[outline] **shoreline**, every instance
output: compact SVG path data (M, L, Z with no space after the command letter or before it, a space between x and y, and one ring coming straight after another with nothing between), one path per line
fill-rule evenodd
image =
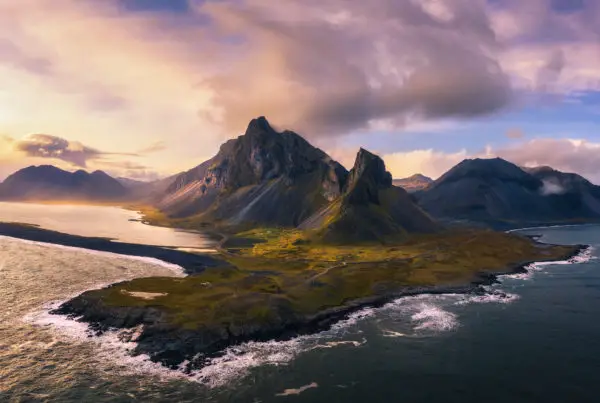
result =
M126 337L127 342L136 342L136 347L133 351L133 355L148 355L152 362L157 362L170 369L183 369L187 373L204 368L208 360L222 356L226 349L247 342L285 341L301 336L316 334L328 330L337 323L346 319L351 315L366 308L378 308L401 298L419 295L454 294L463 294L484 295L489 292L483 287L501 282L497 277L528 272L527 267L533 264L573 262L573 258L581 256L592 247L588 245L571 245L572 249L562 257L523 261L493 272L479 272L470 282L463 284L450 284L431 286L407 286L388 293L352 300L342 305L325 309L310 315L301 314L289 316L273 323L260 324L232 324L216 328L205 328L185 329L168 323L159 311L151 307L117 307L107 306L98 297L81 295L62 304L49 313L62 316L87 324L90 331L96 335L101 335L108 331L125 331L142 328L141 337L132 335ZM552 245L543 242L533 241L545 245Z
M201 254L186 252L180 250L157 246L119 242L115 242L106 238L97 238L74 235L44 229L35 225L16 223L0 222L0 236L5 236L11 238L32 242L55 245L105 253L110 253L132 258L144 258L153 259L181 267L187 275L201 273L207 268L225 265L227 263L207 254Z
M504 232L509 233L511 233L521 231L531 230L538 229L542 229L565 228L573 227L590 226L600 226L600 223L596 222L588 222L590 223L570 224L563 224L549 225L545 225L530 227L519 228L507 230Z
M159 327L159 337L163 342L144 344L132 339L138 345L133 354L138 355L147 354L152 362L157 362L171 369L178 368L183 362L191 361L187 367L187 372L203 368L204 360L221 356L226 348L250 341L285 341L304 335L316 334L329 329L352 314L367 308L378 308L401 298L419 295L454 294L465 294L483 295L487 293L484 286L501 282L497 277L528 272L527 267L537 263L563 263L568 262L590 249L590 245L572 245L572 250L559 259L524 261L494 272L480 272L468 283L451 285L419 286L408 286L388 293L352 300L342 305L325 309L310 315L297 315L290 318L286 322L255 327L248 332L246 328L230 329L221 329L227 333L216 340L210 332L207 337L213 341L205 349L188 345L205 335L200 331L182 331ZM207 263L203 258L215 261L218 266L222 262L208 257L145 245L121 244L101 238L89 238L60 233L22 224L0 223L0 234L28 242L44 243L61 247L71 247L91 251L104 252L127 257L156 258L145 253L159 253L164 261L171 264L183 258L188 267L182 265L187 274L199 273L205 268ZM59 315L86 324L89 330L97 335L112 330L126 331L140 325L144 326L153 321L160 324L160 315L151 308L139 308L132 311L116 312L117 321L113 316L117 310L99 306L90 307L91 304L99 305L96 300L87 301L82 297L84 290L79 295L61 302L56 309L50 310L50 314ZM161 349L171 336L179 337L182 347L161 355ZM535 235L526 236L536 243L546 245L553 245L539 241ZM191 358L202 353L202 361L195 361ZM115 249L123 248L130 253L118 253ZM201 259L190 266L190 262L185 259ZM75 301L83 302L83 306L73 305ZM116 285L121 282L114 282L107 287ZM198 268L198 263L204 266Z

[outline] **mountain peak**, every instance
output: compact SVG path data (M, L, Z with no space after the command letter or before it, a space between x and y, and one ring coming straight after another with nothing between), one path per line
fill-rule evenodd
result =
M392 177L390 173L386 171L385 162L377 155L363 148L360 149L355 160L353 171L356 177L368 175L372 179L378 184L388 187L391 186Z
M96 176L101 177L111 177L107 173L101 170L96 170L90 174Z
M378 190L388 188L392 186L392 177L390 173L386 171L385 164L381 158L365 149L360 148L356 158L354 166L350 173L348 181L345 190L348 195L348 201L351 203L363 204L368 203L378 203Z
M209 221L217 221L226 225L237 225L247 222L295 226L327 203L340 196L348 172L325 153L292 131L277 132L263 115L250 121L246 133L222 145L217 155L193 169L178 176L167 189L167 194L158 203L160 208L173 215L184 216L201 214Z
M301 228L315 230L317 239L327 242L335 243L376 242L385 242L390 239L402 238L409 233L415 232L419 233L436 231L438 227L414 202L404 189L392 186L392 176L386 169L384 161L378 156L362 148L357 153L356 160L340 199L325 208L303 223Z
M402 188L409 192L415 192L427 188L430 184L434 182L431 178L418 173L406 178L398 179L393 180L393 184Z
M435 181L434 186L438 186L442 183L448 183L467 178L476 178L480 179L487 178L494 178L498 180L509 181L516 181L528 183L528 187L535 188L540 185L533 177L516 165L499 157L486 159L484 158L466 159L452 168L441 177Z
M264 116L260 116L251 120L248 126L245 134L248 135L268 133L269 134L273 134L277 133L272 127L268 121Z
M420 173L416 173L405 179L412 180L416 180L428 182L432 182L433 181L432 178L431 178Z

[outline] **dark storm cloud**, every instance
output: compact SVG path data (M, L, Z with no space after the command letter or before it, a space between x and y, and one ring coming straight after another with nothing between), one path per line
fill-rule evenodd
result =
M265 1L246 2L244 6L230 2L212 3L202 8L226 34L244 37L239 50L244 57L237 58L225 73L212 76L203 83L214 91L214 103L223 113L223 122L239 131L253 116L266 115L279 125L296 128L309 134L332 136L367 127L373 121L387 120L400 128L408 117L419 116L425 119L480 116L500 110L512 100L511 82L493 55L499 47L482 3L462 0L442 2L386 1L368 2L355 0L322 2L285 0L272 7Z

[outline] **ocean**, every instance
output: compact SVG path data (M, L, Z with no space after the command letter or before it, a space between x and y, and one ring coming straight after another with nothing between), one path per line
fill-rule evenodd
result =
M600 225L528 229L527 234L541 236L542 241L565 244L590 244L592 248L569 264L533 264L528 273L502 277L500 284L489 287L486 296L456 295L424 295L400 299L381 308L362 310L325 332L284 342L249 343L231 348L211 365L189 376L177 371L170 371L141 357L130 357L127 352L132 346L120 341L117 333L89 338L84 325L48 314L48 309L82 291L125 279L146 276L182 276L180 268L149 259L137 259L0 237L0 402L23 402L323 402L597 402L600 394L597 371L600 367L600 262L597 258L600 245Z

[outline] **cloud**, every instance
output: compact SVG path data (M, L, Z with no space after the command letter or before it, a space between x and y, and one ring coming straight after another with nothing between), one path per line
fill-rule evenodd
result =
M558 80L561 73L565 66L566 61L564 52L560 49L555 49L541 68L538 70L535 84L537 91L546 92L552 88Z
M382 155L388 169L396 178L409 176L415 173L421 173L431 177L436 178L464 159L469 158L486 158L501 157L520 166L526 167L549 166L560 171L578 173L594 183L600 184L600 173L597 169L600 165L600 144L580 139L569 139L538 138L514 143L507 147L496 148L488 146L485 150L470 153L464 150L453 153L447 153L428 149ZM557 192L556 187L549 184L547 188L549 192Z
M48 158L64 161L78 167L87 167L89 161L96 160L104 160L105 164L113 163L132 164L129 162L105 161L107 156L126 156L135 157L139 155L131 153L120 153L101 151L91 147L86 146L77 141L70 141L57 136L45 134L32 134L13 142L13 149L18 152L24 153L27 157Z
M546 165L562 171L578 173L596 181L600 180L600 173L597 168L600 167L600 143L596 143L585 140L577 139L565 139L537 138L507 147L493 150L494 154L522 166L530 167Z
M511 139L520 139L525 137L525 134L521 129L517 128L510 128L506 133L506 137L510 138Z
M444 3L408 1L312 1L286 0L275 3L263 1L206 3L197 9L211 17L226 35L239 37L239 45L226 50L241 55L230 62L227 69L204 80L202 84L213 91L212 103L221 113L219 122L233 131L240 131L251 117L264 114L280 126L295 128L308 135L333 136L367 128L370 121L386 119L395 123L396 128L402 127L407 118L416 115L425 120L452 117L471 117L495 112L506 106L512 98L510 80L493 56L498 47L482 2L450 1Z
M9 146L14 142L14 139L11 137L7 135L0 135L0 146L1 146L0 150L0 154L9 150Z
M410 176L416 173L420 173L428 177L436 178L440 176L456 164L468 157L467 151L463 150L453 153L446 153L429 149L417 150L406 152L401 152L382 155L387 168L392 174L393 178L402 178Z
M65 161L80 167L86 167L88 160L99 158L103 153L90 147L85 146L79 142L72 142L59 137L45 134L32 134L14 143L14 149L25 154L30 157L36 157L57 159Z
M600 2L594 1L576 2L568 0L554 0L550 2L546 0L501 0L496 7L491 7L489 13L494 31L503 48L499 55L499 60L505 71L511 75L514 84L517 88L532 91L567 93L575 91L600 90L600 71L597 67L600 63L600 27L597 23L600 19Z
M128 170L119 172L119 177L122 177L142 181L149 182L161 179L165 176L151 169L145 170Z
M401 131L406 125L468 119L502 111L538 92L569 94L575 91L600 90L600 1L587 1L574 8L543 0L392 0L281 0L276 2L264 0L180 1L167 7L177 12L161 12L167 2L158 7L136 0L125 7L122 0L24 0L0 2L0 124L6 133L56 133L106 151L114 148L133 154L151 139L168 140L169 150L151 162L151 156L141 156L141 165L154 165L161 172L185 169L217 151L224 137L239 135L251 118L264 114L280 127L290 128L313 139L334 138L350 133L362 135L368 148L369 135L383 121L388 131ZM80 153L78 163L92 161ZM140 151L158 152L158 146Z
M137 153L143 155L145 154L149 154L166 150L167 148L167 144L166 142L161 140L162 141L157 141L144 148L140 149Z
M541 190L540 189L541 194L545 196L552 195L562 194L566 192L566 190L559 184L553 181L547 180L543 180L543 186Z
M182 13L139 12L125 9L119 0L95 2L75 0L56 0L50 4L43 0L27 0L16 2L0 1L0 130L12 133L60 133L64 137L86 144L94 144L99 150L112 149L117 143L120 151L134 153L149 139L168 139L172 150L155 162L161 170L171 169L198 157L198 145L216 150L222 138L216 127L198 117L198 109L206 107L210 93L197 85L208 71L221 68L209 61L217 44L206 38L206 30L197 23L200 18Z

